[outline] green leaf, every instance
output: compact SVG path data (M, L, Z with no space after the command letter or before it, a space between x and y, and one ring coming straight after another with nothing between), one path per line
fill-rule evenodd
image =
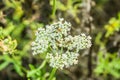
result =
M0 63L0 70L4 69L7 65L8 67L9 62L7 60L5 63L4 61L1 65Z
M36 74L37 73L37 69L33 70L27 72L27 77L30 77Z
M22 76L23 76L23 71L22 73L21 66L20 65L14 64L14 68L19 75Z
M35 69L35 67L31 64L29 64L29 66L31 70Z

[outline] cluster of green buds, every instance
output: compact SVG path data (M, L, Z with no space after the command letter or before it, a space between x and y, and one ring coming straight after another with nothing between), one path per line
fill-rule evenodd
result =
M46 53L46 58L49 62L51 67L59 69L67 68L72 65L78 63L78 58L80 49L82 49L89 48L91 45L91 38L90 36L86 36L86 35L82 33L81 35L72 36L70 35L71 25L69 22L63 20L65 19L62 18L60 19L59 20L59 21L50 25L45 26L45 28L39 28L36 33L36 37L35 41L32 42L32 45L33 55L37 54Z
M4 53L2 54L10 53L10 54L14 53L17 46L17 41L15 40L11 40L13 39L9 36L6 37L4 34L4 32L2 28L0 28L0 52Z

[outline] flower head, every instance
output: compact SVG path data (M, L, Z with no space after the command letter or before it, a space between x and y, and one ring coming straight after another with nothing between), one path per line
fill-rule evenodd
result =
M66 68L74 64L77 64L78 61L77 58L79 55L78 53L80 49L82 49L89 48L91 45L91 37L84 34L79 35L75 36L71 36L70 34L71 24L69 22L65 21L62 19L59 20L59 21L50 25L45 26L45 28L39 28L37 32L36 33L36 38L34 42L33 41L32 46L33 54L45 53L46 51L47 53L46 59L49 60L50 66L54 68L58 68L63 69L65 66Z

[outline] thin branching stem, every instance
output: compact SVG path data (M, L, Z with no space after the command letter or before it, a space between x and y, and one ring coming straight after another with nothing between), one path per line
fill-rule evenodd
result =
M56 7L56 0L53 0L53 6L52 15L53 19L55 17Z
M49 78L48 80L52 80L57 70L56 68L53 68Z

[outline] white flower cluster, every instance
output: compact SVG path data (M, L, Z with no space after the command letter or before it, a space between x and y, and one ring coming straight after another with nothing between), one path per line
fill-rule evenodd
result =
M78 64L76 63L78 62L77 57L80 55L77 53L66 51L66 53L61 53L63 54L57 53L59 52L52 54L54 53L48 53L46 57L46 59L47 59L51 60L48 62L50 62L50 66L55 67L53 68L63 69L65 66L66 68L74 64Z
M46 32L44 28L39 28L37 32L36 33L36 38L34 42L32 42L32 50L34 51L33 54L34 55L40 53L45 53L43 52L47 51L47 49L49 45L49 37L48 37Z
M69 50L73 50L73 49L77 52L79 52L80 48L81 49L89 48L91 45L91 37L90 36L86 36L86 35L82 33L81 35L73 36L75 37L70 36L66 37L65 40L65 47L69 49Z
M77 63L78 62L77 58L79 55L78 53L80 49L82 49L89 48L91 45L91 38L90 36L86 36L85 34L78 35L73 37L70 35L71 24L69 22L65 21L62 19L59 20L59 21L53 24L49 25L48 25L44 28L39 28L37 32L36 33L36 38L34 42L32 44L33 55L41 53L43 53L47 52L46 60L47 59L48 59L50 63L50 66L56 68L63 69L65 66L66 68L72 65Z

